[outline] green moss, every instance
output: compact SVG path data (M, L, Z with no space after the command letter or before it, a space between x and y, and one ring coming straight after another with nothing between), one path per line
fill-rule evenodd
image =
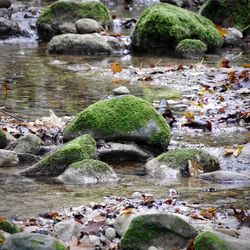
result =
M37 21L38 24L49 22L52 23L56 22L57 23L61 23L65 21L69 22L70 21L75 22L80 19L83 18L90 18L95 20L101 23L102 25L111 23L111 17L109 12L107 8L101 3L90 2L80 3L71 2L63 1L58 1L54 3L53 3L44 9L42 13L39 17Z
M29 176L58 175L62 174L69 165L75 162L85 159L93 158L96 153L96 144L94 139L89 135L83 135L68 143L48 155L43 159L33 166L21 172L22 175Z
M65 127L64 134L64 138L67 140L71 139L83 133L90 132L98 139L108 136L113 137L119 136L119 138L136 137L136 133L145 127L152 119L157 125L158 129L153 131L150 138L149 143L156 144L163 143L168 144L170 139L170 128L164 119L154 108L150 103L134 96L121 96L123 97L114 98L100 101L90 106L82 112L72 121Z
M20 230L17 226L10 222L6 220L2 221L0 223L0 230L1 230L8 233L13 234L20 232Z
M141 250L140 246L145 244L149 244L152 240L156 238L160 238L169 233L169 230L162 228L160 228L153 223L150 223L144 220L145 219L141 216L137 216L139 217L134 218L130 225L128 229L123 235L121 239L121 248L125 250Z
M191 160L197 161L199 165L203 168L204 172L209 172L214 171L219 169L219 163L218 159L212 156L208 153L205 151L201 149L175 149L162 154L156 158L160 161L166 162L170 167L175 168L180 168L187 165L189 160L193 161Z
M195 239L194 246L195 244L195 250L228 250L230 249L226 242L215 234L211 232L207 231L206 232L200 233Z
M70 165L70 167L77 169L84 169L84 171L88 173L92 176L92 173L97 173L110 170L110 166L104 162L97 160L89 159L85 159L87 160L81 160L83 161L76 162Z
M7 140L6 135L2 129L0 127L0 149L6 147L7 143Z
M247 27L250 23L250 1L248 0L237 0L239 1L231 0L208 0L204 5L202 8L201 13L203 15L214 21L215 23L224 25L229 26L234 26L240 30L242 30Z
M181 41L177 46L177 48L182 49L191 49L200 50L204 52L207 51L207 47L206 44L199 40L195 39L185 39Z
M64 246L64 244L58 241L56 243L55 250L67 250L68 248Z
M3 233L4 232L0 232L0 250L1 248L1 247L5 241L6 239Z
M187 38L194 39L199 39L207 45L209 49L217 46L221 44L222 40L218 32L211 21L199 15L192 12L167 3L160 3L146 9L138 21L132 33L132 45L135 50L152 50L160 47L167 50L174 49L179 42Z

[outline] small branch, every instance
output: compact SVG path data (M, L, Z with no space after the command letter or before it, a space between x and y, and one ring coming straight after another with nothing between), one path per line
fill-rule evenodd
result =
M6 115L16 119L17 120L24 122L25 122L27 121L23 119L13 115L3 110L5 107L0 107L0 112L4 113Z

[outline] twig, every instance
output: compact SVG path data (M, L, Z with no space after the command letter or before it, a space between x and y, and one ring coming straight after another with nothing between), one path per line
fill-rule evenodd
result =
M23 119L13 115L3 110L4 107L1 107L0 110L0 112L4 113L6 115L16 119L17 120L24 122L25 122L27 121Z

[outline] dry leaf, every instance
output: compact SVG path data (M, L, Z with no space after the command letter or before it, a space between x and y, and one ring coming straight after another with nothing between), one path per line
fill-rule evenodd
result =
M234 150L232 146L230 146L226 148L223 155L225 157L231 156L234 152Z
M209 208L204 210L203 209L200 213L200 216L201 214L204 218L211 219L214 217L215 217L217 209L215 208Z
M193 113L189 111L187 111L184 113L184 117L185 116L187 120L195 120L195 117Z
M223 26L217 25L215 25L215 26L217 30L220 34L223 38L224 37L228 34L228 30L227 29L222 27Z
M230 61L227 59L226 59L222 60L222 62L220 63L220 67L225 68L230 68L230 64L229 66Z
M122 211L121 210L121 214L127 215L134 214L135 213L135 209L133 208L128 208L126 209Z
M229 79L230 83L235 83L236 81L236 75L235 71L231 71L227 74L229 75Z
M111 67L111 68L113 72L114 73L118 73L122 71L123 69L119 62L114 62Z
M238 146L235 153L234 154L235 157L238 157L241 153L244 147L243 145L238 145Z
M1 223L7 220L3 217L0 217L0 223Z
M245 63L245 64L242 65L242 67L246 68L250 68L250 64Z
M201 173L203 173L203 169L202 166L195 161L191 160L193 161L189 160L188 163L189 170L190 176L197 176Z

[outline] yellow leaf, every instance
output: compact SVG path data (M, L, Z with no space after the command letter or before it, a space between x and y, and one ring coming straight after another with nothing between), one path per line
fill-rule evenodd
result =
M185 116L187 120L194 120L195 118L193 113L189 111L187 111L184 113L184 117Z
M236 150L236 151L235 155L234 153L235 157L238 157L241 153L244 147L242 146L244 145L239 145Z
M135 209L133 208L128 208L124 210L120 213L122 214L127 215L134 213L135 213Z
M220 34L223 38L224 37L228 34L228 30L227 29L222 27L223 26L217 25L215 26L217 30Z
M223 156L226 157L227 157L233 154L234 151L232 146L228 147L227 147L224 152Z
M113 73L117 73L122 71L123 69L119 62L114 62L111 67L111 68L113 72Z

